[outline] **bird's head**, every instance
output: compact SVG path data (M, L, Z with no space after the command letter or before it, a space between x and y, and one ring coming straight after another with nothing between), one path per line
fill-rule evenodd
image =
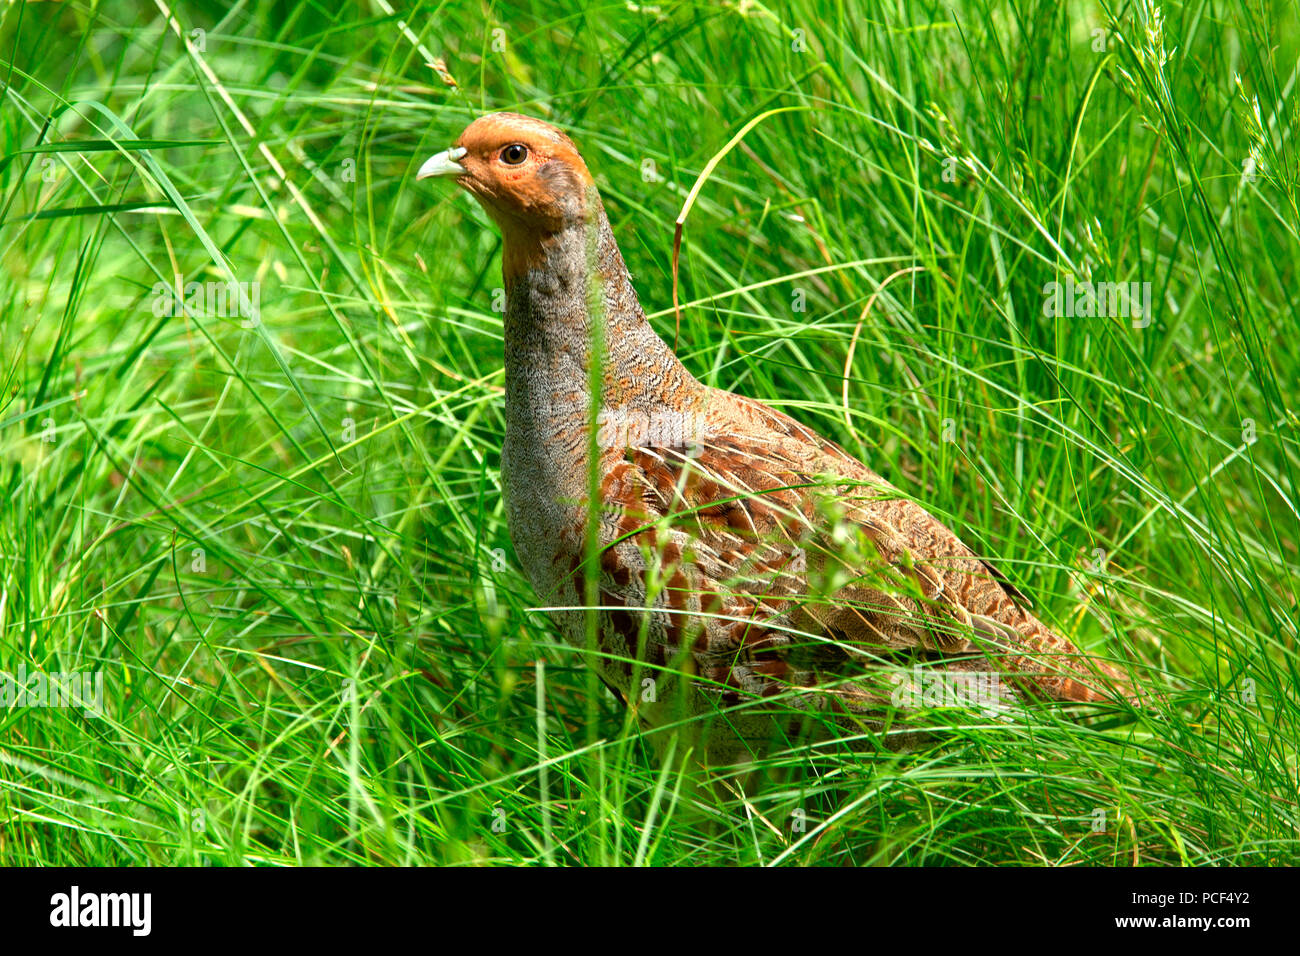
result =
M571 226L591 222L599 201L591 175L572 140L560 130L540 120L513 113L493 113L477 119L464 130L453 147L428 159L418 170L417 180L437 176L455 177L458 184L471 193L502 230L507 248L522 249Z

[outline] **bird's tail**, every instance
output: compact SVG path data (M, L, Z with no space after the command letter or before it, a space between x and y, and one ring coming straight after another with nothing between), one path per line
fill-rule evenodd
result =
M1035 695L1063 702L1102 703L1121 699L1140 706L1145 695L1135 685L1130 677L1113 664L1081 651L1070 641L1050 629L1031 615L1024 613L1021 621L1016 622L1015 627L1021 638L1023 648L1030 653L1018 655L1010 663L1025 688Z

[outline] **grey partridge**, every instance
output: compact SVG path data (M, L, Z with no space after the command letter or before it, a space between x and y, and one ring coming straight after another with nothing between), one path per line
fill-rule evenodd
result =
M508 527L522 566L568 642L591 651L601 676L653 725L698 726L710 759L731 758L762 747L772 735L773 714L829 713L836 722L878 712L899 684L871 679L881 659L906 654L938 663L947 673L991 675L998 700L1021 697L1088 703L1135 694L1116 668L1084 654L1029 613L1020 593L927 511L837 445L761 402L704 385L687 370L646 320L591 175L570 137L548 123L510 112L474 120L451 148L425 161L416 177L451 176L475 197L503 234L506 433L502 459Z

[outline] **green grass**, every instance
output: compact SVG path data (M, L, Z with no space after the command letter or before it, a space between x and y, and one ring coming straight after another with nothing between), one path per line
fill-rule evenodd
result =
M1148 4L1026 3L756 4L439 5L270 3L159 5L120 1L6 5L0 13L0 485L0 671L102 672L105 713L0 705L0 864L1295 864L1298 826L1297 451L1297 11L1287 4L1165 3L1158 33ZM700 379L768 402L827 434L939 513L1033 597L1038 614L1092 652L1118 659L1163 698L1146 713L1112 710L1073 716L1043 706L1007 723L952 709L924 715L940 735L917 753L795 742L747 775L715 774L711 787L679 748L663 759L540 614L510 546L501 500L502 386L499 237L469 197L442 182L414 183L414 170L484 109L518 109L564 125L584 149L648 313L671 341L673 223L703 168L748 121L779 106L722 159L692 206L682 250L680 356ZM1152 323L1044 315L1044 285L1067 278L1151 283ZM155 283L258 282L259 325L210 307L157 316ZM425 62L443 57L455 89Z

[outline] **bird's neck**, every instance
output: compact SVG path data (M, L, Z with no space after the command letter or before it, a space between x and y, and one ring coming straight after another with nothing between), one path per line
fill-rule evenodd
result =
M509 419L546 417L571 421L590 414L592 357L599 346L604 356L600 405L602 412L640 411L696 405L703 393L703 386L690 375L647 321L603 209L598 206L590 222L577 224L547 235L528 238L506 234L505 370Z

